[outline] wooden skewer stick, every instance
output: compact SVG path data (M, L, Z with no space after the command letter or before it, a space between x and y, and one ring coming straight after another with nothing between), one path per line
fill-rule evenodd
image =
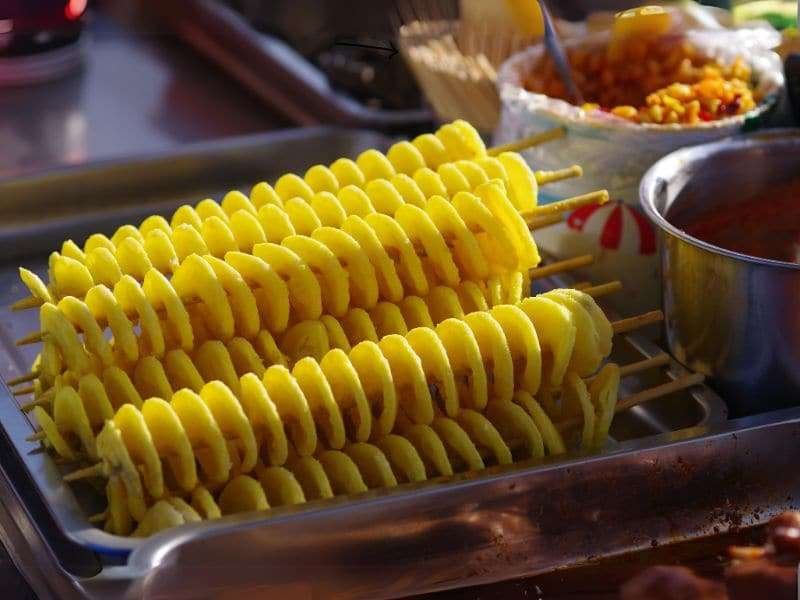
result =
M37 442L46 440L46 435L44 431L40 430L25 438L26 441L31 442Z
M670 382L641 391L619 401L615 408L615 415L645 402L679 391L698 385L704 381L704 375L697 373L681 377ZM561 431L583 425L583 417L577 416L555 423L556 428Z
M33 386L28 386L30 387L21 388L14 390L13 393L14 396L20 396L30 394L35 392L35 387Z
M24 404L20 406L20 410L24 412L29 412L37 406L43 406L51 403L55 395L55 388L50 388L44 392L41 396Z
M582 291L588 295L596 298L615 293L623 289L622 281L616 280L607 283L594 286L583 287Z
M550 215L532 218L527 221L529 228L533 231L537 230L564 222L564 214L553 214L555 215Z
M612 327L615 334L619 334L628 332L645 326L651 324L659 322L664 319L664 315L661 309L612 322Z
M590 281L583 281L575 283L572 287L573 289L580 290L584 290L591 287L592 285Z
M10 307L11 311L16 311L25 310L38 307L43 303L41 299L35 296L31 295L21 299L13 303Z
M536 180L539 185L545 185L572 178L580 177L584 174L581 165L572 165L572 166L557 170L547 171L539 170L534 173Z
M108 515L108 511L104 511L88 517L88 523L102 523L107 519Z
M609 194L607 190L598 190L592 192L554 202L533 208L529 211L521 213L522 217L528 222L532 217L538 217L571 211L584 206L593 205L601 205L609 201Z
M644 359L640 361L628 364L620 367L620 376L624 377L654 368L666 366L670 363L671 359L670 355L666 353L661 353L650 358Z
M487 154L491 156L496 156L504 152L516 152L550 141L564 137L566 134L566 129L562 127L558 127L512 142L487 149Z
M44 337L44 333L40 331L36 331L28 334L17 340L16 339L15 345L20 346L28 345L36 343L43 341Z
M587 254L551 263L544 266L531 269L530 274L531 279L543 278L558 273L590 265L594 262L594 255Z
M100 462L85 468L74 471L64 476L63 479L66 482L76 481L77 480L103 476L104 474L104 467L102 462Z
M40 370L33 370L31 372L13 379L8 380L7 384L12 387L20 384L32 381L38 378L40 374Z

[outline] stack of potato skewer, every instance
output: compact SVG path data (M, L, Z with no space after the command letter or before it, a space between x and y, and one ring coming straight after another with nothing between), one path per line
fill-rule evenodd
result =
M111 533L144 535L181 522L397 484L567 450L558 427L579 417L580 443L590 449L603 443L614 412L620 369L607 364L588 385L580 378L594 375L610 350L614 329L589 295L614 290L613 284L583 291L561 290L523 300L540 259L527 226L547 223L558 210L607 199L603 191L564 201L555 207L536 207L537 184L580 173L575 167L552 173L532 173L516 153L488 154L474 129L457 121L410 142L396 143L385 156L376 151L310 168L303 179L292 174L254 187L250 197L231 191L219 205L209 200L177 210L170 223L158 216L118 230L112 238L92 235L82 249L69 240L51 257L48 286L29 271L20 271L32 294L15 308L40 306L42 330L22 341L44 343L31 373L13 383L35 382L19 392L35 394L23 408L34 412L42 431L34 436L66 460L95 463L64 478L106 477L109 508L101 517ZM645 318L616 324L622 331Z

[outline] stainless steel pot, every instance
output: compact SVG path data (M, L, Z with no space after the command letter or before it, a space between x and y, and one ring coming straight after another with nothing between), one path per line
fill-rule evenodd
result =
M764 192L764 202L769 202L769 187L800 177L800 130L784 129L737 137L680 150L666 156L651 167L641 182L640 199L643 209L660 231L663 293L667 341L673 355L690 368L711 376L710 382L728 403L732 416L740 416L800 404L800 265L751 257L716 247L687 235L669 222L678 214L683 219L697 212L718 208L722 211L731 202Z

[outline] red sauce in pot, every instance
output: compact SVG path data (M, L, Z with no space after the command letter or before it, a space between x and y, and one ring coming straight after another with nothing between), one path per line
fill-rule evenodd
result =
M671 221L674 225L693 237L716 246L751 256L756 257L800 264L800 180L769 188L769 194L761 194L757 197L725 206L723 210L719 208L690 216L681 216Z

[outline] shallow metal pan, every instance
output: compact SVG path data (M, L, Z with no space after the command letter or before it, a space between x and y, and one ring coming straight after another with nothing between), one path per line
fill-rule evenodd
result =
M278 593L282 597L392 597L516 577L659 543L701 535L712 522L724 528L722 510L736 489L741 507L751 501L764 507L763 519L782 508L778 472L771 469L735 480L726 475L731 468L756 458L742 455L730 434L749 423L727 424L723 401L703 386L654 401L617 418L612 432L617 442L599 456L575 456L565 461L517 465L388 491L370 492L350 501L338 499L178 528L142 542L108 535L88 523L85 515L100 508L101 496L63 485L53 458L23 440L33 429L4 385L0 387L2 494L8 509L0 515L6 538L23 540L22 557L37 551L36 574L21 566L31 579L47 571L63 589L87 596L160 594L197 595L221 587L240 592ZM0 211L13 215L6 203L24 204L24 199L2 191L27 189L31 201L45 207L58 189L63 213L51 220L51 238L26 242L24 264L42 272L48 251L67 234L79 239L102 221L81 222L77 206L66 200L80 197L91 206L110 205L100 230L152 211L208 196L289 170L303 172L310 164L355 155L367 146L385 145L387 139L370 134L320 130L264 136L202 147L201 152L103 164L0 183ZM7 304L23 295L14 261L0 266L0 375L7 379L26 370L35 349L14 347L12 340L37 326L36 311L9 314ZM616 343L616 357L622 364L658 353L658 347L636 336L625 336L627 343ZM630 392L686 373L675 363L668 370L625 381ZM1 240L20 245L27 241L23 221L19 227L4 226ZM787 421L780 435L800 434L799 413L772 416ZM69 558L84 554L87 548L96 553L79 574ZM108 184L109 168L137 191ZM747 434L748 445L764 432L766 425ZM157 200L140 210L134 206L143 197ZM776 466L797 458L785 451ZM759 485L750 489L750 479L757 476ZM749 515L741 523L760 519ZM79 232L70 224L80 222Z

